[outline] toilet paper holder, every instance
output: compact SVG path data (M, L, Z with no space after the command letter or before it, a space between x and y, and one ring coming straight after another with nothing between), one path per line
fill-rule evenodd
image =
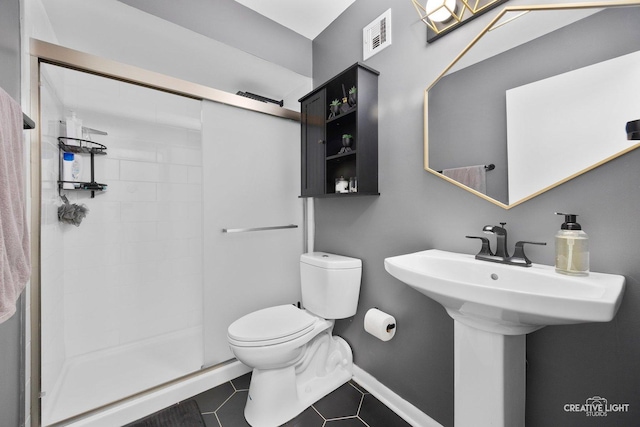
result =
M396 325L395 323L390 323L392 324L388 324L386 328L386 332L390 332L391 330L395 329ZM379 307L376 306L372 307L379 310Z

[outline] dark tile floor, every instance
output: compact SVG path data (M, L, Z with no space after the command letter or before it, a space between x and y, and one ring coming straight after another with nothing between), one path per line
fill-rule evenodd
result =
M350 381L318 401L294 419L283 425L287 427L409 427L410 425L383 404L354 381ZM247 374L193 397L197 402L207 427L248 427L249 425L244 418L243 413L247 397L251 374Z

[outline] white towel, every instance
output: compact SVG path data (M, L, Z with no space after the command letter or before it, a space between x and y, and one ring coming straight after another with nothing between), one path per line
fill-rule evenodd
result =
M475 166L463 167L458 168L444 169L442 173L446 176L459 182L464 185L484 194L486 194L486 170L485 165L479 165Z
M22 113L20 105L0 87L0 324L10 318L16 312L16 303L30 276L30 257L28 223L26 212L25 177L25 161L23 148Z

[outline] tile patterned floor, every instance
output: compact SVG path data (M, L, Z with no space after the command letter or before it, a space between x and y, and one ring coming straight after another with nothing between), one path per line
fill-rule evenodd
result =
M409 427L411 426L354 381L350 381L317 402L294 419L284 424L283 427ZM199 406L207 427L250 427L243 415L244 408L247 397L251 374L247 374L198 395L194 397Z

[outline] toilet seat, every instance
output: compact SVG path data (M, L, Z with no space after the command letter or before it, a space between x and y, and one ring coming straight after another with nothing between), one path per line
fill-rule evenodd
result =
M292 305L288 304L279 306L271 307L253 312L242 317L231 324L228 329L228 337L231 344L243 347L257 347L273 345L290 341L311 332L319 318Z

